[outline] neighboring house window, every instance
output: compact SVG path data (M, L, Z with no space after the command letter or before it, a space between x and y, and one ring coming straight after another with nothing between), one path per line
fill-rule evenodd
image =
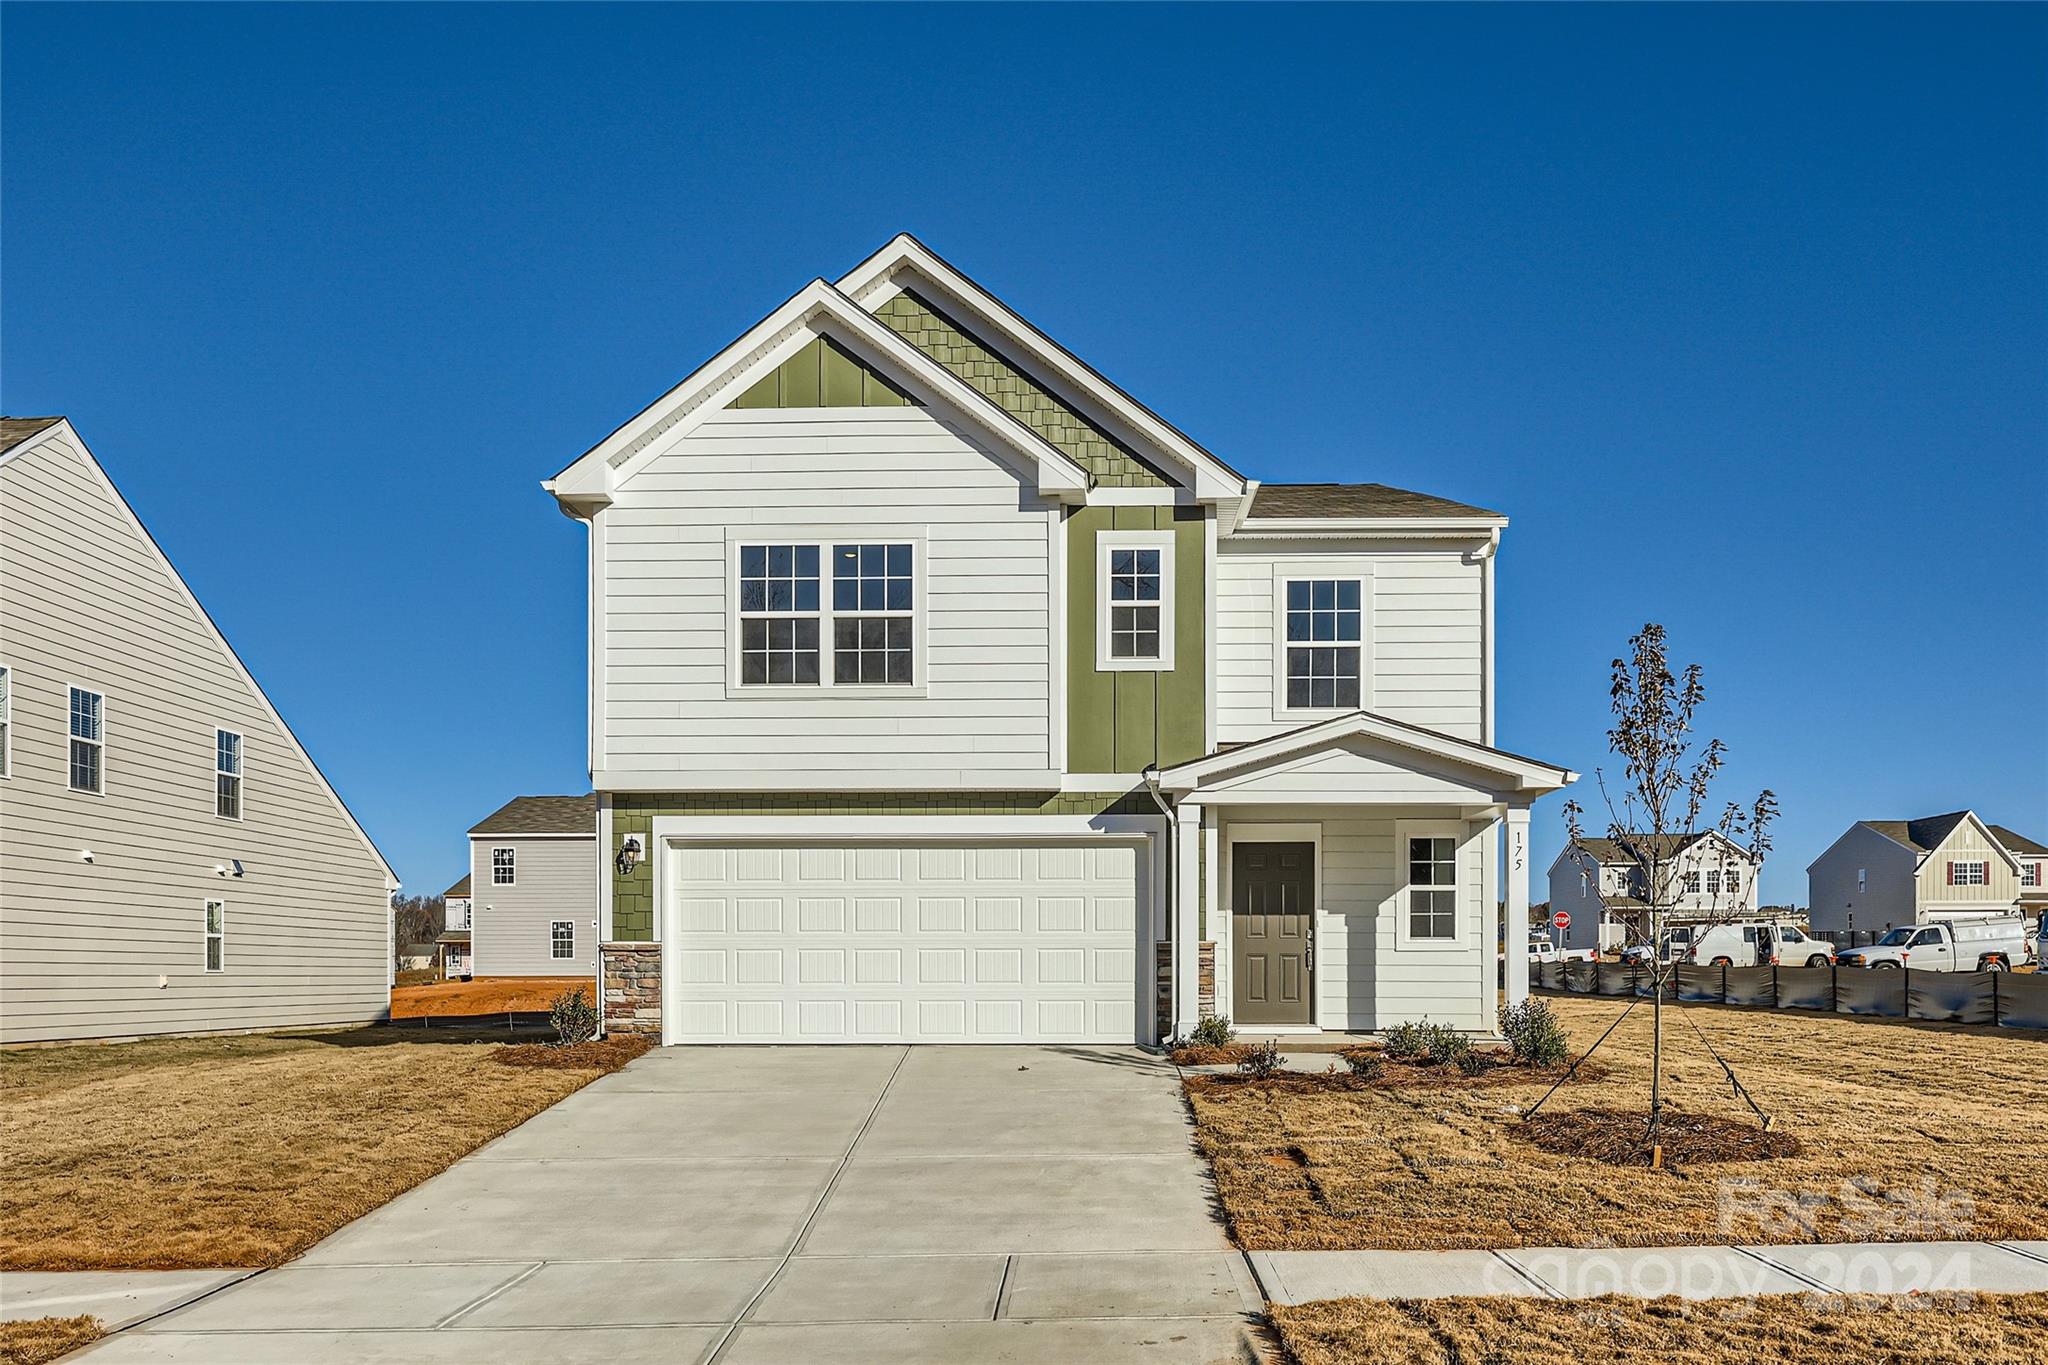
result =
M1699 894L1701 889L1701 874L1697 871L1688 871L1681 874L1681 887L1684 894Z
M1731 869L1726 872L1726 881L1727 889L1730 894L1739 894L1741 890L1742 878L1739 870Z
M573 921L557 920L551 923L551 957L555 959L572 959L575 955L575 933Z
M1867 890L1867 869L1859 868L1857 874L1857 888L1859 893Z
M1171 532L1106 532L1098 535L1098 668L1106 670L1170 671L1174 656L1174 562Z
M240 819L242 811L242 767L243 739L239 733L219 728L216 733L216 781L217 815L222 818Z
M1719 870L1710 870L1705 873L1705 890L1708 895L1720 895L1721 887L1721 874Z
M2041 886L2042 863L2022 863L2021 868L2020 884L2024 887L2032 888Z
M909 684L913 682L913 547L908 544L835 545L833 551L833 596L834 682L842 684Z
M69 689L69 784L72 790L101 794L104 786L104 694L74 687Z
M0 778L11 776L11 668L0 665Z
M1953 886L1983 886L1988 884L1988 862L1981 860L1953 861L1949 863L1949 884Z
M492 849L492 881L494 885L514 885L516 880L515 849L508 847L500 847Z
M224 962L224 924L225 902L217 900L205 901L204 935L204 954L205 970L210 973L223 971Z
M1285 582L1285 696L1288 709L1357 709L1361 704L1362 621L1362 582L1356 579L1296 579Z
M1445 941L1455 939L1457 934L1456 839L1445 836L1424 836L1408 838L1408 874L1407 935L1411 940Z
M819 587L819 551L816 545L745 545L740 548L741 683L750 684L816 685L820 680L819 657L820 614Z

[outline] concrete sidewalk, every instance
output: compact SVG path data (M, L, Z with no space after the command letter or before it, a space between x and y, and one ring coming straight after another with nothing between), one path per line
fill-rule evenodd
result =
M1496 1251L1253 1251L1247 1255L1267 1299L1282 1305L1349 1297L1384 1299L1501 1296L1582 1299L1608 1294L1705 1299L1788 1293L1906 1294L1949 1291L2010 1293L2048 1291L2048 1242L1908 1242L1754 1246L1711 1246L1648 1248L1527 1248Z
M15 1321L54 1317L92 1316L99 1319L107 1332L114 1332L192 1302L258 1272L248 1269L184 1271L50 1272L0 1271L0 1319Z

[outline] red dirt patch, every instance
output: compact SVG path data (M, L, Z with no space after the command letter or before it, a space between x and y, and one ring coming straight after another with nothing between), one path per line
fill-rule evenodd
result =
M1648 1167L1653 1157L1645 1142L1648 1124L1648 1111L1619 1111L1595 1108L1561 1113L1541 1113L1509 1130L1510 1136L1553 1153L1594 1159L1611 1165ZM1665 1166L1764 1160L1798 1155L1804 1147L1790 1131L1766 1131L1756 1124L1665 1108L1658 1128Z
M548 1010L554 997L576 988L595 1004L594 983L589 977L561 978L501 977L421 986L394 987L391 993L392 1018L454 1017Z

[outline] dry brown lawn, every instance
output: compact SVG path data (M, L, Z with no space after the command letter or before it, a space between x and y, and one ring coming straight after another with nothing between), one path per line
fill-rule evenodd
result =
M1666 1008L1666 1099L1691 1112L1747 1117L1688 1021L1695 1021L1782 1129L1802 1143L1797 1156L1660 1171L1617 1166L1545 1151L1511 1136L1523 1112L1541 1096L1546 1084L1353 1089L1188 1085L1189 1097L1233 1234L1248 1249L1452 1248L2048 1237L2048 1165L2040 1160L2041 1115L2048 1112L2048 1041L2023 1031L1869 1022L1796 1012ZM1645 1003L1596 1054L1613 1069L1602 1081L1563 1088L1544 1111L1647 1106L1649 1013ZM1587 1047L1627 1003L1608 999L1551 999L1577 1050Z
M1906 1362L1942 1362L1946 1365L2037 1365L2048 1340L2048 1294L1831 1299L1823 1296L1790 1295L1703 1302L1609 1298L1576 1301L1506 1298L1462 1298L1414 1301L1334 1300L1269 1310L1297 1365L1364 1365L1368 1362L1415 1362L1419 1365L1584 1365L1589 1359L1635 1365L1721 1365L1730 1361L1770 1360L1778 1365L1902 1365Z
M502 1037L435 1034L380 1028L341 1033L311 1033L90 1045L0 1053L0 1269L91 1270L275 1266L601 1075L602 1066L573 1070L504 1066L491 1059Z
M47 1318L0 1322L0 1365L43 1365L100 1338L104 1333L102 1324L90 1315L65 1318Z
M579 990L594 1003L594 983L590 977L562 978L504 977L438 983L429 985L393 987L391 994L392 1018L455 1017L549 1010L554 998L567 990Z

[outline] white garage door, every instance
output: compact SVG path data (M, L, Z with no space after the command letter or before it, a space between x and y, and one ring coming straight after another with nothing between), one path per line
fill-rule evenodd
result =
M923 1042L1131 1042L1138 1036L1138 949L1144 874L1137 845L1100 842L677 845L669 850L667 1011L671 1041L724 1043Z

